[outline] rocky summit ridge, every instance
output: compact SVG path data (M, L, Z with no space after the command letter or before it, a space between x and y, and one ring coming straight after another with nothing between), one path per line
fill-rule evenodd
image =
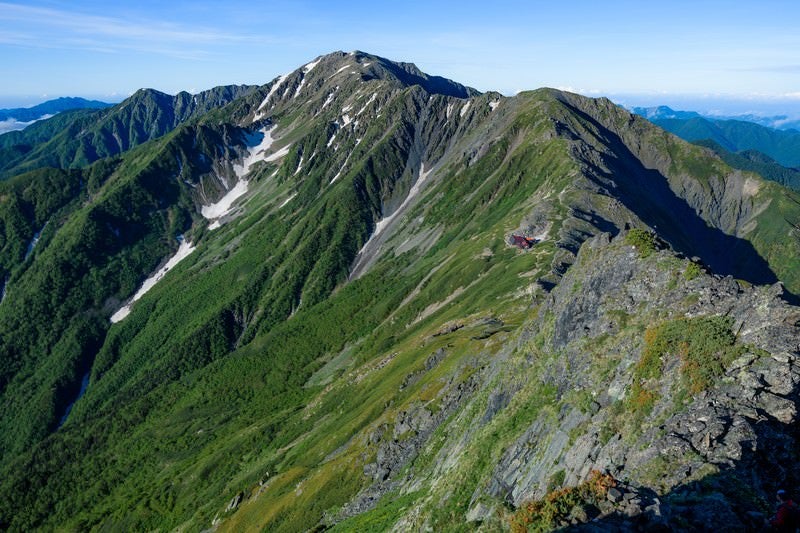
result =
M474 89L365 52L333 52L258 87L226 86L199 95L165 95L146 90L96 115L54 118L2 148L20 157L4 167L10 178L0 184L0 472L0 527L8 529L229 530L546 530L569 526L595 530L751 528L768 515L772 493L798 484L796 420L800 266L800 197L757 174L731 168L708 149L684 142L611 102L545 88L509 97ZM126 119L137 125L129 139L120 135ZM86 142L71 142L78 126ZM42 162L58 145L59 157Z

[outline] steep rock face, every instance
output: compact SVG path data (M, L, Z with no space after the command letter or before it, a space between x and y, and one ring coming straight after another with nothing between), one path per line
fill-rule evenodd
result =
M560 114L556 129L571 142L573 154L582 165L587 184L578 186L618 202L615 207L603 209L604 203L595 199L575 205L585 212L597 212L619 229L627 222L646 224L678 250L689 256L702 257L716 272L730 275L756 283L774 283L778 278L764 258L766 249L756 250L757 239L746 240L758 225L758 216L774 201L767 186L754 175L732 170L697 147L683 143L639 117L629 114L606 99L591 100L567 93L558 93L554 96L571 111L567 114Z
M603 457L598 462L583 464L569 449L565 454L573 456L567 475L585 476L588 468L636 470L653 450L642 453L635 451L645 443L651 443L652 449L661 450L665 441L676 437L669 433L693 418L704 418L700 413L711 405L725 405L730 412L751 413L750 420L759 421L759 409L777 422L788 424L794 420L793 402L796 398L797 369L794 364L798 348L796 323L800 315L797 308L788 305L781 299L782 289L779 285L771 288L744 288L731 278L703 276L670 290L667 285L674 282L674 271L656 266L655 261L637 261L635 249L625 247L607 254L602 235L586 244L590 250L583 254L540 310L540 317L553 314L552 350L565 350L576 371L573 375L553 374L553 384L560 390L587 387L597 393L594 398L601 407L615 401L615 385L630 377L626 371L608 381L606 391L595 389L601 383L588 382L590 360L580 361L581 352L574 347L585 339L619 332L619 323L613 317L623 314L664 318L671 316L722 316L730 318L739 342L770 354L758 356L748 352L725 369L731 382L704 394L688 407L688 412L676 415L665 423L668 435L661 440L648 433L641 441L631 442L629 451L620 442L594 448L581 441L575 446L589 452L583 461L591 455ZM771 387L789 398L779 399L758 393ZM601 424L611 417L602 409L589 419ZM712 462L726 453L707 448L705 458ZM659 386L668 390L679 375L664 375L666 383ZM770 383L751 379L750 375L770 376ZM711 439L717 446L723 446L724 434ZM639 358L635 346L624 358ZM577 294L571 289L576 282L582 284ZM744 431L738 444L754 431ZM664 363L677 371L675 360ZM657 419L660 408L655 406L652 417ZM676 481L665 480L669 487ZM522 496L526 488L516 492Z
M663 252L642 262L632 247L619 246L601 235L585 244L575 264L539 310L540 322L531 334L545 335L545 345L559 354L560 361L547 368L543 378L562 394L575 390L587 392L592 402L583 410L565 405L555 418L538 418L499 461L488 492L520 506L527 499L543 496L554 473L561 471L568 485L586 478L591 470L607 471L630 484L663 493L680 494L687 483L711 476L721 476L719 483L743 484L764 498L777 486L793 486L796 473L779 465L795 464L797 443L791 429L796 419L800 377L798 331L800 310L784 303L781 286L755 288L743 287L732 279L702 275L690 281L676 281L675 271L664 264L675 259ZM678 353L663 353L659 374L651 384L655 399L645 418L637 418L638 428L620 421L631 416L631 380L646 348L635 337L609 345L599 341L611 354L593 352L586 344L607 336L621 336L621 317L636 315L638 321L648 316L650 326L679 317L727 317L743 354L727 364L716 385L690 397L681 396L684 362ZM738 499L729 493L726 500L742 528L749 524L746 512L759 508L754 500ZM615 371L599 379L596 366L615 351L620 363ZM677 509L671 517L677 525L687 510ZM709 519L700 512L697 519Z
M732 172L710 159L705 162L698 161L698 165L708 165L699 176L690 176L684 160L692 155L701 160L704 154L651 127L649 123L626 112L606 99L589 100L565 93L559 97L591 119L598 127L606 129L607 141L618 150L615 158L625 161L625 149L644 167L636 173L622 172L611 163L611 172L619 182L634 179L642 180L639 187L645 190L652 186L648 181L657 179L657 174L645 175L644 170L655 171L667 181L670 190L677 196L683 199L694 212L710 225L736 237L742 236L743 229L760 208L753 204L761 185L754 177Z

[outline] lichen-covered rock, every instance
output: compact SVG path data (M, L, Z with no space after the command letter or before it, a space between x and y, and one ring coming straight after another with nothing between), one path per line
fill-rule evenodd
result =
M731 278L704 275L688 281L680 276L682 262L669 251L656 252L645 261L619 238L600 236L585 243L576 261L539 310L534 332L560 357L543 369L542 378L557 388L559 397L567 399L575 389L589 391L599 409L561 409L556 418L549 414L534 421L501 458L486 491L517 506L530 499L543 497L553 472L564 471L567 484L585 480L591 470L605 470L622 480L667 494L679 495L690 484L726 476L754 491L747 497L726 492L696 495L696 503L672 516L659 504L631 504L620 510L614 524L636 515L651 523L714 523L734 532L748 527L742 500L754 506L763 487L788 482L792 473L772 463L797 462L792 426L796 418L800 366L795 365L800 347L797 310L782 300L782 286L758 287L743 286ZM643 351L641 330L625 335L628 316L648 327L684 317L697 318L725 316L743 350L718 373L708 389L693 393L686 391L686 372L680 353L666 354L661 361L662 372L646 383L654 395L648 416L635 426L626 418L625 410L635 409L631 399L632 380ZM619 337L611 349L618 351L616 371L599 375L593 367L601 355L592 349L592 339L603 339Z
M365 433L365 444L374 454L363 470L370 484L326 521L330 523L370 510L390 496L433 491L395 524L395 530L430 527L423 517L461 488L451 480L470 479L470 492L458 495L460 520L494 528L505 513L592 478L596 470L607 473L619 483L600 501L573 505L551 525L583 531L693 531L713 525L726 531L745 531L761 525L752 517L770 512L766 497L775 487L800 482L798 443L794 431L800 380L800 311L784 301L782 285L757 287L706 273L685 277L688 261L667 249L654 248L646 258L622 236L601 234L575 249L574 262L549 294L539 294L531 320L516 341L482 362L466 381L450 380L437 395L435 409L422 402L412 403ZM479 330L469 340L491 342L504 325L500 321L464 319L452 323ZM405 381L412 383L443 361L448 351L438 348ZM668 324L679 338L673 346L657 339ZM682 328L709 327L690 342L681 338ZM476 477L463 463L486 469L485 477ZM474 456L495 442L502 442L478 460ZM663 344L656 356L644 354L659 342ZM417 467L420 456L429 461Z

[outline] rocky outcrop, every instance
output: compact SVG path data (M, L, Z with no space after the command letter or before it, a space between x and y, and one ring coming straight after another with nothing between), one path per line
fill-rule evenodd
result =
M672 496L671 501L692 496L692 508L677 506L667 518L678 524L707 519L715 512L713 523L727 523L733 530L747 528L753 519L746 514L777 487L796 483L797 441L793 425L797 418L800 342L800 310L784 302L782 286L752 287L728 277L703 275L689 281L680 274L687 264L666 250L642 261L635 248L604 234L585 243L574 265L539 310L539 318L531 334L546 334L549 348L562 359L547 366L543 379L556 387L561 398L577 388L590 394L593 402L581 409L564 400L557 416L538 417L506 452L497 465L487 492L516 506L545 494L553 474L561 470L568 486L586 478L592 470L606 471L632 485ZM727 366L711 388L677 400L683 372L678 354L664 356L663 372L649 384L658 392L653 407L637 428L613 421L630 417L632 380L643 350L641 331L626 337L622 321L634 315L654 324L683 317L727 316L743 353ZM608 347L620 353L615 373L601 377L593 368L599 356L587 347L586 338L601 340L610 336L621 339ZM608 527L632 513L620 511ZM713 489L719 483L725 490Z
M375 460L364 467L364 475L373 482L344 507L336 517L329 518L327 522L336 522L363 512L373 508L384 494L399 488L404 481L410 481L412 477L402 478L398 475L403 467L416 457L436 429L474 394L478 387L481 375L479 371L466 380L458 382L451 379L437 396L437 404L436 408L420 403L415 404L412 408L399 413L393 425L381 424L369 435L369 446L375 450ZM426 369L429 370L447 354L444 350L438 350L426 360Z

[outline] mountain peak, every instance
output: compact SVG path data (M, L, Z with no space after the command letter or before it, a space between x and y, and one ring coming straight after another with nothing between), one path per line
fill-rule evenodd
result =
M412 63L394 61L380 56L356 50L351 52L337 51L320 56L290 73L276 78L275 83L282 83L286 81L289 85L304 86L303 80L306 76L326 79L341 78L357 75L363 82L374 79L385 80L403 86L420 86L429 93L464 98L480 95L480 91L440 76L433 76L424 72Z

